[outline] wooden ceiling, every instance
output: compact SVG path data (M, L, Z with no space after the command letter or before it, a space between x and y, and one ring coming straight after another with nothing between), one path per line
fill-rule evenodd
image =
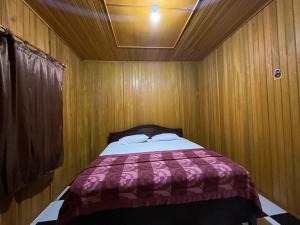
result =
M151 61L196 61L200 60L205 56L223 40L227 37L242 24L269 2L271 0L202 0L198 2L193 14L179 40L175 47L171 49L165 48L121 48L117 46L107 12L104 0L25 0L32 8L38 12L41 16L79 55L83 59L95 60L116 61L146 60ZM180 0L169 0L171 5ZM158 2L161 0L153 1L145 0L145 2ZM117 15L115 19L123 19Z
M189 20L199 0L160 0L156 1L144 0L104 0L117 47L128 48L173 48L175 47ZM155 13L158 16L157 21L153 21L150 16Z

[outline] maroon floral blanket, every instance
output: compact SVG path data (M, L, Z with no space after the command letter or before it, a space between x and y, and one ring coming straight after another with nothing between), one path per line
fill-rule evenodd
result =
M58 223L60 225L66 224L78 216L91 213L102 210L160 205L180 204L200 201L205 200L222 199L236 197L242 197L251 200L258 209L261 208L257 193L247 170L227 158L212 151L201 149L193 149L189 150L180 150L140 153L105 156L100 156L95 160L75 179L70 188L59 214Z

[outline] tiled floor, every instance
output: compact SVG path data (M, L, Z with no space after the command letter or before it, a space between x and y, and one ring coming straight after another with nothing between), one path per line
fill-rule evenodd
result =
M275 204L270 201L264 197L260 195L259 195L262 206L263 211L264 213L264 217L258 219L258 225L300 225L300 220L299 220L288 213ZM57 218L59 210L63 202L63 201L65 194L69 187L67 187L57 198L55 201L51 202L47 208L30 224L33 225L55 225L55 222ZM245 225L247 224L246 222Z

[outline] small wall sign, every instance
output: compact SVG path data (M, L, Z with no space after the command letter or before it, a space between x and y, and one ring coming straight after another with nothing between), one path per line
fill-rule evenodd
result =
M274 72L274 76L273 74L274 80L282 78L282 73L281 69L276 69Z

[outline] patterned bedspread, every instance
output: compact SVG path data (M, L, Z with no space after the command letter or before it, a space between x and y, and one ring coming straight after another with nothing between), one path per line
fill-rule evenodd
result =
M102 210L160 205L180 204L200 201L204 200L223 199L235 197L242 197L251 200L258 209L261 208L257 193L247 170L227 158L212 151L203 149L193 149L189 150L179 150L128 154L120 155L100 156L89 165L74 181L71 186L59 214L58 223L60 225L66 224L78 216L88 214Z

